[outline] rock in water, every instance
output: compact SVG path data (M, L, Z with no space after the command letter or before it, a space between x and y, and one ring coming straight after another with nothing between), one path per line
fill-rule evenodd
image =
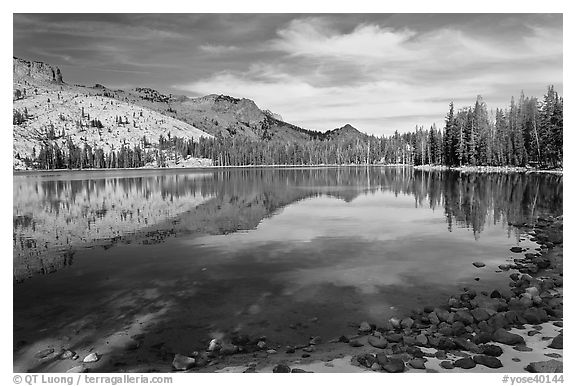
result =
M77 354L74 352L69 350L66 350L60 355L60 359L71 359Z
M494 332L492 337L494 341L504 344L512 346L517 345L525 345L524 339L519 335L511 333L507 331L502 328L499 328Z
M35 358L40 359L44 358L53 353L54 353L54 348L47 348L49 349L42 350L38 352L35 354Z
M485 263L481 262L473 262L473 265L478 268L485 267Z
M358 331L362 333L367 333L371 332L372 328L368 322L364 321L360 324Z
M388 361L383 364L381 364L383 369L388 372L391 373L399 373L404 371L405 367L404 363L401 359L395 358L389 358Z
M401 327L405 329L409 329L413 326L414 322L414 321L412 318L408 317L401 321Z
M462 358L457 360L454 362L454 366L464 369L470 369L475 367L476 366L476 362L470 357L465 357L467 358Z
M273 373L290 373L291 371L290 367L285 364L277 364L273 369Z
M534 373L563 373L563 362L552 359L547 361L535 362L530 363L526 368L527 371Z
M85 370L84 366L81 365L73 367L66 371L66 373L81 373L85 372Z
M494 357L485 355L477 355L473 357L474 362L480 365L483 365L490 368L499 368L503 367L503 366L500 360Z
M87 355L83 360L84 363L90 363L98 361L100 358L100 356L96 353L91 353Z
M560 334L554 338L548 347L550 348L557 349L563 349L563 336L564 335Z
M385 338L381 337L370 336L368 339L368 343L375 348L384 349L388 346L388 342Z
M308 371L301 369L297 368L293 368L291 371L291 373L313 373L312 371Z
M209 344L207 351L217 351L220 347L221 345L218 339L212 339Z
M520 253L524 250L520 247L516 246L510 248L510 251L514 253Z
M195 359L190 357L179 354L176 354L173 360L172 365L174 369L182 371L187 370L194 366L195 362L196 362Z

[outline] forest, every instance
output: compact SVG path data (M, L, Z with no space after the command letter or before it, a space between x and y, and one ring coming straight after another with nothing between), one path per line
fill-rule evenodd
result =
M141 167L147 164L162 167L179 163L189 157L212 159L215 166L270 165L387 164L465 166L507 166L549 168L561 168L563 157L563 98L558 95L553 86L549 86L543 98L527 97L522 93L518 99L512 98L508 107L490 110L480 95L474 104L455 110L454 104L450 102L443 129L433 126L426 130L421 126L410 132L402 133L396 132L389 136L353 136L335 139L326 139L320 134L307 141L283 142L271 140L255 140L237 136L230 137L202 138L197 141L183 139L174 136L160 137L156 145L144 136L138 144L128 145L105 152L97 147L93 148L87 144L79 146L69 139L63 148L48 138L40 149L34 149L32 157L23 159L31 168L39 169L128 168ZM23 120L26 116L17 116L14 120ZM100 126L101 122L95 122L94 126Z

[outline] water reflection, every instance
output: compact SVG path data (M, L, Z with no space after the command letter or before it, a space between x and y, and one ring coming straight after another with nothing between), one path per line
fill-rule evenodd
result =
M391 235L410 219L394 216L394 207L410 204L408 200L396 200L401 196L412 199L410 205L422 209L443 210L448 231L458 227L469 228L477 239L487 226L499 223L523 223L540 214L559 214L562 209L562 176L547 174L465 174L454 172L429 172L403 168L359 168L280 169L230 169L198 172L184 171L153 171L131 172L127 175L116 173L88 173L20 175L14 177L14 193L13 212L14 277L18 282L37 273L50 273L72 263L74 252L81 248L101 245L108 247L119 241L137 241L147 243L162 240L162 233L225 235L243 230L256 229L262 221L302 200L320 197L331 197L342 201L338 213L353 212L357 222L354 230L344 229L337 231L339 218L322 215L330 212L336 201L329 202L323 207L319 201L305 209L313 226L307 228L296 222L280 229L277 237L288 239L295 234L312 239L315 234L330 229L335 237L343 237L348 233L368 235L377 231L382 235ZM374 204L387 207L386 216L381 217L369 206L367 211L357 206L345 206L359 197L375 193L384 191L386 200ZM409 231L416 235L423 233L428 225L426 212L419 212L418 216L408 223ZM275 235L262 231L257 234L264 241L274 240Z

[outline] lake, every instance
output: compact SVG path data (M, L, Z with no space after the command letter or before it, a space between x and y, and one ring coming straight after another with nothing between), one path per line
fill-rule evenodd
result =
M360 321L378 322L440 300L464 286L480 290L508 286L508 273L499 272L498 265L510 261L512 245L532 249L539 247L515 226L543 215L562 215L562 176L536 173L483 174L430 171L391 167L338 167L330 168L253 168L186 170L95 171L15 174L13 180L14 370L61 371L57 363L38 363L29 357L48 345L66 345L79 351L95 348L108 357L120 356L130 335L143 334L142 345L122 360L133 361L171 360L171 353L205 350L210 339L237 333L266 337L271 344L301 344L317 334L327 340L354 331ZM479 269L471 264L478 260L487 265Z

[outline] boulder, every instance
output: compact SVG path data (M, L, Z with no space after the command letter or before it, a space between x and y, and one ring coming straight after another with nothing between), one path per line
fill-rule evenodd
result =
M173 360L172 364L173 368L180 371L184 371L189 369L193 367L195 363L196 362L194 358L186 356L180 354L176 354Z
M490 356L497 357L503 354L503 350L500 346L489 344L485 344L481 346L480 347L482 354Z
M421 358L412 358L408 363L412 368L417 369L426 369L425 364L425 360Z
M492 337L494 341L504 344L512 346L521 344L525 346L525 342L524 338L517 334L511 333L507 331L502 328L498 328L493 334Z
M560 334L556 336L548 346L549 348L558 349L563 349L563 336L564 335Z
M474 362L480 365L483 365L490 368L499 368L503 367L503 366L500 360L492 356L482 355L477 355L473 357Z
M459 310L455 313L454 317L455 321L460 321L466 325L470 325L474 322L474 318L470 312L466 310Z
M401 328L405 329L409 329L414 325L414 321L412 318L408 317L401 321Z
M533 362L529 364L526 368L526 370L532 373L563 373L563 362L553 359L547 361Z
M84 363L88 363L97 362L100 358L100 356L96 353L91 353L87 355L83 360Z
M464 369L470 369L476 367L476 362L470 357L466 357L457 360L454 362L454 366L457 367Z
M485 321L489 319L491 315L486 308L477 308L475 309L474 309L470 312L475 321L478 322Z
M372 331L372 328L368 322L364 321L360 324L360 325L358 329L359 332L362 333L368 333Z
M368 343L375 348L384 349L388 346L388 342L385 338L381 337L370 336L368 339Z
M290 373L291 371L290 367L288 365L284 364L277 364L273 369L273 373Z
M400 373L405 371L405 366L404 362L400 359L396 358L388 358L388 360L384 364L380 363L382 367L382 369L390 373Z
M450 361L447 360L445 361L440 362L440 366L445 369L453 369L455 367L453 363Z

